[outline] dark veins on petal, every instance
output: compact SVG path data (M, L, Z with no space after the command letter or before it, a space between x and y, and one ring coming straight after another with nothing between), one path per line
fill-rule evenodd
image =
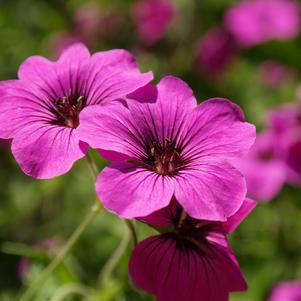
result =
M79 124L79 114L86 104L86 99L83 95L78 95L78 93L74 93L73 94L71 90L68 95L61 98L55 99L53 105L49 110L54 114L55 118L52 121L53 124L73 128L77 128Z
M175 212L172 212L168 207L165 209L167 215L170 215L170 219L172 223L174 230L166 232L162 234L165 238L171 238L176 241L178 248L183 249L192 250L196 251L200 255L205 255L210 256L212 247L206 238L208 234L212 231L222 231L219 223L217 222L204 221L195 219L186 214L181 205L177 203Z

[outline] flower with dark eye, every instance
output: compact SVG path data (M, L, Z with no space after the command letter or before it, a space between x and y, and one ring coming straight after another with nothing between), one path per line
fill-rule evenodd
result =
M123 217L127 218L145 216L168 205L174 195L186 212L194 218L212 220L223 220L235 213L242 203L246 194L246 187L244 178L231 164L231 160L244 156L248 151L255 138L255 127L244 121L244 117L240 108L229 100L218 98L208 100L198 105L190 88L182 80L168 75L162 79L156 87L157 93L153 93L153 102L142 102L150 92L150 87L145 87L129 96L126 106L117 103L104 106L92 106L84 109L80 117L80 125L78 130L80 137L92 147L100 149L104 157L114 162L101 172L96 184L96 190L105 207Z
M88 146L78 138L77 130L80 121L79 117L83 108L93 105L115 100L123 97L148 83L153 78L151 73L141 74L132 55L125 50L114 50L95 53L91 56L87 48L82 44L75 44L63 52L58 61L53 62L39 56L32 56L21 64L18 74L19 80L4 81L0 83L0 138L13 139L12 150L17 161L25 173L36 178L50 178L67 172L75 161L85 156Z

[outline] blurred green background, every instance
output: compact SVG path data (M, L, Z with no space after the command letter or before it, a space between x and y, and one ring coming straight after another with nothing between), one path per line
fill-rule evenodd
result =
M154 70L156 83L164 74L172 74L183 78L194 90L199 101L216 96L226 97L242 106L249 121L255 123L259 130L264 126L264 117L268 109L285 102L296 101L301 69L301 38L284 42L275 41L240 51L239 55L227 70L218 76L198 72L195 62L196 49L199 41L209 29L221 25L224 13L234 2L229 0L175 0L177 16L164 38L157 43L146 47L137 43L136 26L132 20L130 11L134 1L126 0L100 0L91 2L106 18L100 32L93 33L92 41L87 41L92 51L116 48L124 48L133 51L143 71ZM85 160L76 163L73 169L66 175L47 181L35 180L24 175L14 160L7 145L1 142L0 151L0 301L16 300L28 283L38 275L84 217L95 200L93 181ZM260 204L231 237L231 243L251 288L247 293L231 295L231 301L257 301L266 300L272 286L280 280L301 279L301 194L299 188L285 187L276 199L266 204ZM150 296L144 295L135 288L128 277L127 266L132 244L130 243L113 274L102 283L98 280L102 267L123 239L127 230L122 222L110 213L101 213L82 237L68 257L39 291L35 300L75 300L126 301L155 300ZM57 49L68 40L74 31L75 23L74 17L87 1L39 0L0 0L0 80L16 78L18 66L27 57L35 53L55 59ZM263 83L258 72L260 64L272 58L292 69L294 76L281 85L270 87ZM154 232L140 224L138 230L140 239ZM92 153L101 168L106 164L96 153ZM69 294L63 299L58 298L71 290L79 294Z

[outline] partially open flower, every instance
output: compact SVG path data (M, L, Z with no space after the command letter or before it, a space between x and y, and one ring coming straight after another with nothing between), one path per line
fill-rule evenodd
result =
M187 215L174 198L169 206L156 212L141 220L156 227L162 234L145 239L137 245L130 259L129 268L130 274L135 284L142 289L157 296L157 301L181 301L185 300L194 301L204 300L217 301L227 301L230 292L247 290L247 284L242 274L238 263L227 241L227 237L250 212L254 208L256 203L251 200L245 200L238 211L224 222L216 222L194 219Z

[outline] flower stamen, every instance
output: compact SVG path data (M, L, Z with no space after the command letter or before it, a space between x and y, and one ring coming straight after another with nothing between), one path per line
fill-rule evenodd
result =
M77 128L79 124L79 114L85 105L86 102L84 96L76 96L72 95L72 92L70 91L68 96L65 96L61 98L56 99L54 105L54 113L56 117L55 123L60 125L65 126L72 128Z

